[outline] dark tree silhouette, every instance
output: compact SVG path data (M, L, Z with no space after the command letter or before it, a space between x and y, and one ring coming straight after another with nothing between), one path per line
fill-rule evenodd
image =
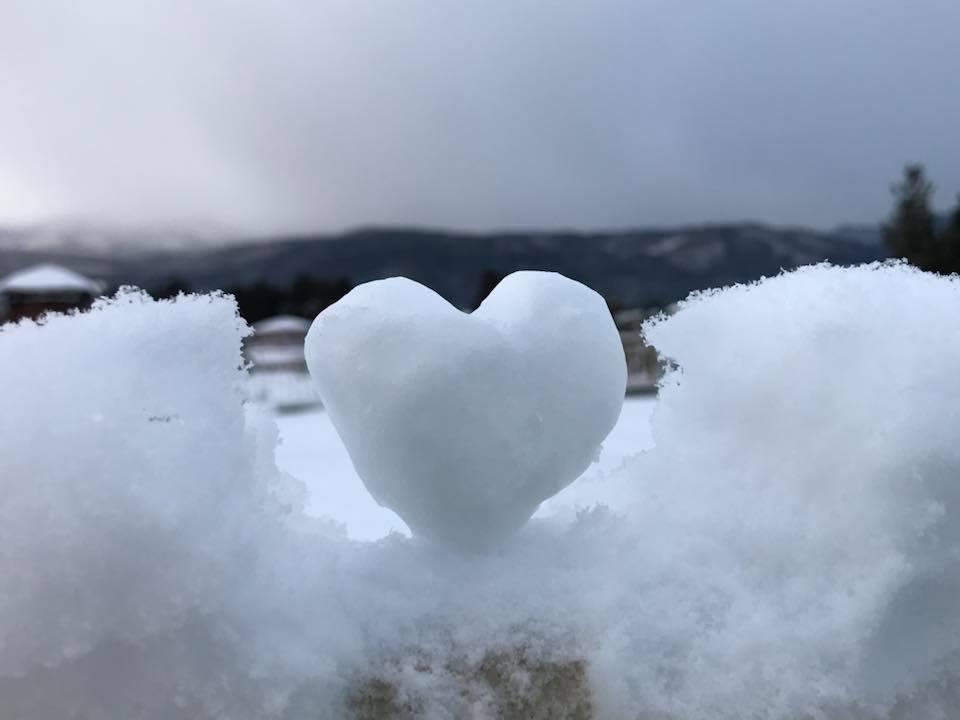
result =
M921 269L936 271L941 269L944 259L936 232L936 220L929 204L935 187L927 180L923 165L913 164L905 168L902 182L892 185L892 191L897 203L890 221L884 228L884 239L891 251L896 257L903 258Z
M948 219L943 231L941 240L942 252L944 259L944 271L952 273L960 273L960 195L958 195L956 204Z
M504 274L491 269L485 269L481 274L479 281L478 289L475 301L472 309L477 308L487 296L499 283L503 279Z
M166 299L174 297L182 293L190 293L192 290L190 283L178 276L172 276L161 286L152 293L155 298L160 299Z
M346 278L327 279L307 274L300 274L288 288L280 287L261 281L248 285L229 288L227 292L235 296L241 315L250 323L281 314L291 314L311 319L324 309L344 296L351 288L351 282Z

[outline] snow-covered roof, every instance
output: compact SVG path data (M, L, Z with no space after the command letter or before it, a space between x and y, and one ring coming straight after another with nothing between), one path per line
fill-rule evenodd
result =
M247 350L247 358L255 365L260 365L264 366L280 364L303 363L305 358L303 346L294 346L284 347L270 346L266 347L260 346L250 346Z
M256 333L300 332L306 333L310 326L310 321L298 316L288 315L279 315L254 323L252 327Z
M101 284L69 269L53 264L41 264L15 272L0 280L0 292L9 292L72 291L99 294L102 290Z

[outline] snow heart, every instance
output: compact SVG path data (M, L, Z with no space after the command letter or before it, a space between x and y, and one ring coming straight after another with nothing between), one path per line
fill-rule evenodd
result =
M306 338L306 360L330 418L346 446L356 470L375 500L400 515L415 533L466 550L487 550L521 527L544 501L575 480L596 457L600 444L617 422L624 398L627 366L619 336L603 298L588 287L555 273L525 271L508 275L473 314L464 314L427 287L401 277L362 284L317 317Z

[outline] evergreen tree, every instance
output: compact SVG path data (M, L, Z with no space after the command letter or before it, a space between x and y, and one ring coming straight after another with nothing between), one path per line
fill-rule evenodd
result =
M943 271L954 273L960 273L960 195L958 195L956 205L948 219L942 234L941 244L942 248L942 254L945 260Z
M922 165L912 164L905 167L903 181L892 186L892 191L897 202L891 219L884 229L884 239L893 254L925 270L939 270L944 259L937 241L934 215L930 207L930 202L934 187L927 179Z

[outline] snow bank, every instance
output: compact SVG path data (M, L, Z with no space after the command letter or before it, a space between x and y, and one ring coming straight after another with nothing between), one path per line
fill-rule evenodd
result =
M182 625L185 614L227 581L219 553L225 543L240 550L251 542L237 516L265 498L264 480L255 475L236 386L240 379L238 322L230 304L218 298L187 298L177 305L150 303L137 294L125 294L109 305L101 303L90 313L72 317L52 316L41 327L28 322L0 331L0 380L5 411L0 416L1 493L0 498L0 629L0 673L18 676L34 666L50 666L84 655L108 637L135 640Z
M728 719L867 718L894 717L955 717L955 657L960 646L956 520L960 338L951 326L960 295L958 283L894 266L855 269L809 268L753 285L693 297L676 315L646 328L650 340L678 365L667 377L654 418L655 449L629 462L608 482L614 507L584 511L574 520L533 520L496 553L464 555L396 535L374 544L345 541L333 524L306 519L297 487L274 469L270 423L246 410L241 397L240 340L245 331L227 298L189 297L162 304L129 293L86 314L0 330L0 395L6 403L0 430L0 718L253 718L484 717L550 717Z
M154 302L136 292L124 292L112 301L98 301L91 312L72 316L51 315L39 325L27 321L0 329L0 472L0 714L3 718L134 717L138 707L148 708L148 717L179 717L175 709L228 707L240 699L216 689L235 660L218 658L228 645L212 636L227 629L219 620L229 599L278 529L282 506L297 497L273 468L271 426L243 413L240 342L246 331L232 301L220 296L179 298L176 302Z
M663 381L653 426L656 448L626 472L645 481L629 516L660 546L645 563L645 574L660 566L667 579L654 594L664 605L655 627L624 630L624 637L658 637L672 646L675 684L667 705L682 697L698 709L707 699L716 710L736 704L747 716L777 707L799 711L814 689L821 703L888 702L891 695L953 670L960 641L958 541L960 537L960 444L958 438L960 337L950 318L960 303L960 283L894 264L852 268L808 267L758 284L702 294L685 302L677 316L652 322L644 330L649 341L678 365ZM653 683L648 667L634 681ZM695 589L690 595L675 592L679 585Z

